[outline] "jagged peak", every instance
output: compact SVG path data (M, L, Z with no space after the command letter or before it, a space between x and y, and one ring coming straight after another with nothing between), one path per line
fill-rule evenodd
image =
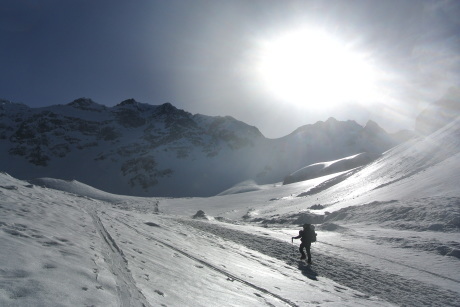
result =
M89 110L99 110L107 108L103 105L99 104L95 102L91 99L89 98L83 97L81 98L75 99L75 100L67 104L67 106L70 106L78 109Z
M339 121L333 117L329 117L326 121L326 123L336 123Z
M134 98L130 98L123 101L113 107L114 111L117 112L133 111L142 113L149 112L152 110L155 110L155 106L149 104L136 101Z
M89 106L93 104L96 104L92 99L84 97L83 97L76 99L69 103L67 104L70 106Z
M176 108L175 106L168 102L164 103L164 104L157 106L155 113L162 115L164 114L168 115L172 114L191 115L191 114L181 109Z
M379 126L376 122L372 120L368 120L368 121L363 129L367 131L380 132L385 132L384 129Z
M127 99L123 101L116 105L116 107L120 106L133 105L137 105L140 103L138 102L133 98L129 98L131 99Z
M343 120L345 121L337 120L337 119L333 117L329 117L324 123L327 126L348 125L346 126L356 126L363 127L354 120ZM320 121L316 123L318 124L319 123L323 124L323 122Z
M341 125L347 124L348 125L358 125L354 120L340 121L333 117L329 117L326 121L317 121L316 123L308 125L302 126L305 127L327 127Z
M333 117L329 117L326 121L317 121L317 123L304 125L298 128L286 137L296 134L302 134L315 133L319 131L327 131L331 130L344 129L361 130L363 127L353 120L349 120L343 121L338 120Z
M330 117L325 121L320 120L312 124L310 124L304 125L298 128L297 130L309 127L321 127L328 124L336 123L337 121L334 117Z
M158 106L158 110L162 112L167 112L179 110L169 102L165 102L167 103L163 103L163 104Z

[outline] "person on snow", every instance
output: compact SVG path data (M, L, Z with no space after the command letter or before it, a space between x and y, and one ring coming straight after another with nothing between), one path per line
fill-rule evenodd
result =
M307 263L311 264L311 250L310 252L311 243L316 241L316 234L314 230L314 225L313 227L309 224L304 224L303 226L303 230L299 230L299 235L296 237L292 237L291 240L292 243L294 239L301 239L301 243L299 249L299 250L301 254L301 260L306 259L306 256L304 251L303 250L305 247L308 256Z

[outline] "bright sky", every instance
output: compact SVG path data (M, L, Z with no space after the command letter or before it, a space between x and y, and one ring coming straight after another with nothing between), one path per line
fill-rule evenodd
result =
M460 85L460 1L405 0L305 1L244 0L222 1L201 0L183 1L140 0L136 1L106 0L61 1L57 0L1 0L0 8L0 97L34 107L67 103L79 97L88 97L99 103L112 106L128 98L155 105L168 102L189 112L210 115L229 115L259 128L264 135L271 138L284 136L301 126L334 117L340 120L354 120L363 125L371 118L390 132L403 128L413 129L415 117L426 105L443 97L449 88Z

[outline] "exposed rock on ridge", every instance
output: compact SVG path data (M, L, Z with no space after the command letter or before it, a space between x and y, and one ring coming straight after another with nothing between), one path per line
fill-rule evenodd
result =
M249 180L262 184L282 181L284 177L306 165L318 162L338 159L363 152L380 153L394 146L398 143L375 123L368 123L365 128L352 121L341 122L331 118L326 121L301 127L289 135L278 139L266 139L257 128L246 124L231 117L214 117L197 114L193 115L170 104L151 105L128 99L113 107L100 105L87 98L80 98L68 104L39 108L30 108L24 105L1 101L0 106L0 152L4 158L0 163L0 169L20 178L49 177L64 179L75 179L108 192L146 196L205 196L214 195L242 181Z

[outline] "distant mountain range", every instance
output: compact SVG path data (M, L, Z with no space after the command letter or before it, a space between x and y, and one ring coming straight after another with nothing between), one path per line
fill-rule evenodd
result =
M370 121L363 127L354 121L338 121L333 118L301 127L285 137L274 139L265 138L257 128L246 124L231 117L214 117L189 113L170 104L152 105L138 102L133 99L126 100L113 107L106 107L86 98L82 98L65 105L58 105L40 108L32 108L0 99L0 170L22 179L30 179L38 177L50 177L68 180L74 179L105 191L119 194L145 196L212 196L244 180L253 180L259 184L280 182L288 175L308 165L319 162L330 161L362 153L380 154L410 137L411 133L388 134L377 123Z

